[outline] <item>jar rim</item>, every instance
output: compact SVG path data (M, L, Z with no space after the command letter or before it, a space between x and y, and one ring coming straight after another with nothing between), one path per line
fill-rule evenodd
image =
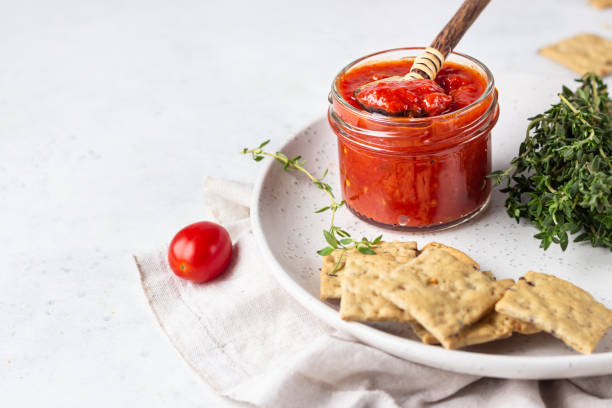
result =
M341 75L347 72L356 65L361 62L368 59L382 54L400 51L411 51L424 50L426 47L402 47L379 51L359 58L351 62L342 68L340 72L334 77L331 88L332 96L340 102L350 113L381 124L392 125L399 125L403 124L410 125L415 125L428 123L434 120L443 120L453 116L459 115L477 106L489 97L495 88L493 75L486 65L481 62L477 59L466 54L452 51L451 54L464 58L473 63L484 72L487 81L487 85L481 96L468 105L457 110L440 115L419 118L405 117L392 117L359 109L350 104L340 93L336 86Z

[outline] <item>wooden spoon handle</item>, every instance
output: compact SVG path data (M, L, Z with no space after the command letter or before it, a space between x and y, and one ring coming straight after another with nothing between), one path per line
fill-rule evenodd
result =
M439 51L446 57L454 48L466 32L482 11L488 4L491 0L465 0L456 13L436 37L430 46Z
M488 4L491 0L465 0L456 13L436 37L430 46L426 49L424 53L418 56L415 60L410 73L405 76L408 78L415 78L434 79L449 53L451 52L481 12Z

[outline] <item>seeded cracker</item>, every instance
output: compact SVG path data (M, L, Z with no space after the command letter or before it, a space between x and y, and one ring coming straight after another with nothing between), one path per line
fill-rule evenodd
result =
M458 335L450 338L448 344L448 348L455 349L502 339L510 337L515 332L527 335L535 334L541 331L529 323L521 321L504 314L502 314L493 310L478 321L462 330Z
M534 334L541 331L530 323L521 321L497 312L494 310L487 314L478 321L460 331L456 336L452 336L449 340L448 348L455 349L506 338L511 336L513 332L517 332L526 335ZM501 285L505 291L515 283L511 280L507 279L502 281ZM493 281L497 280L490 271L482 271L488 277Z
M476 322L471 325L464 328L456 335L449 338L447 342L447 348L456 349L510 337L514 331L524 334L532 334L540 331L529 323L523 322L506 315L497 312L493 310ZM427 344L438 344L439 342L427 342L432 340L426 336L434 337L423 328L412 325L413 331ZM499 285L505 290L512 286L514 282L509 279L500 281Z
M413 331L424 344L434 345L441 344L434 335L433 335L417 322L411 322L410 325ZM424 247L423 251L430 247L441 248L446 250L451 254L462 260L466 263L479 267L477 263L471 258L462 252L454 248L435 242L431 242ZM495 281L496 279L491 271L482 271L490 280ZM466 327L461 333L464 335L480 322L480 321L470 326ZM465 344L461 346L457 346L457 348L476 343L469 343L469 340L466 340ZM480 320L487 319L487 315Z
M479 320L472 324L464 328L456 335L449 337L446 348L456 349L468 346L492 341L509 337L513 334L514 328L518 326L518 322L513 318L496 312L493 310ZM514 281L510 279L501 280L499 284L504 291L513 285ZM496 280L491 272L487 270L489 279Z
M400 247L384 248L375 248L376 255L366 255L358 253L353 254L347 259L342 278L342 294L340 308L340 317L345 320L362 321L384 321L411 322L415 321L409 313L399 308L375 292L373 286L378 279L387 275L394 269L415 258L417 254L416 243L389 243L389 245L396 245Z
M515 332L527 335L534 334L541 331L530 323L519 320L492 310L479 320L471 325L464 328L455 336L450 337L448 343L448 348L455 349L502 339L509 337ZM511 287L514 283L511 279L501 280L499 284L504 291ZM490 271L482 271L492 280L496 280Z
M417 247L416 242L398 242L400 241L386 242L382 241L377 245L373 247L377 255L364 255L353 249L347 251L339 250L334 250L331 254L322 257L323 261L320 276L320 298L324 300L336 299L340 299L342 294L341 279L344 272L346 262L352 255L367 256L375 256L383 254L399 257L405 257L414 258L417 254ZM337 270L332 274L334 268L338 262L340 260Z
M593 72L600 76L604 76L612 72L612 41L600 36L592 34L580 34L546 47L539 50L540 54L564 65L581 75L587 72Z
M429 248L439 248L445 250L463 262L471 265L476 268L479 268L479 264L466 254L455 248L436 242L431 242L422 249L424 251ZM440 343L434 335L433 335L417 322L411 322L410 325L413 331L420 339L424 344L435 345ZM490 271L482 271L490 280L495 281L496 279ZM476 337L471 336L466 339L464 344L457 347L462 347L468 345L477 343L471 343L471 339ZM478 322L473 325L466 328L461 332L465 335L468 335L472 327L473 327L480 322ZM486 316L480 320L488 318ZM518 322L514 319L511 320Z
M588 355L593 352L597 344L612 324L612 312L596 300L587 292L566 281L551 275L530 271L511 288L510 288L496 306L496 310L521 320L532 322L534 326L555 336L577 351Z
M475 323L465 328L456 336L451 337L449 343L449 348L455 349L510 337L514 331L526 335L534 334L541 331L531 324L523 322L506 315L492 311ZM438 340L422 326L418 323L410 323L413 332L420 338L423 343L432 345L439 344Z
M407 311L426 329L448 348L450 344L450 338L457 335L463 328L477 321L493 308L495 303L501 298L509 281L493 281L478 269L461 261L443 249L431 247L424 251L414 260L393 270L387 277L379 279L375 286L375 290L399 307Z

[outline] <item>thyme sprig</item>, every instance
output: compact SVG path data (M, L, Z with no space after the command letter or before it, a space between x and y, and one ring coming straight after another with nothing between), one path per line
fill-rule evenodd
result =
M563 251L568 247L569 235L578 234L573 242L588 241L594 246L600 246L612 249L612 140L612 103L602 79L594 74L588 73L576 81L581 84L574 92L563 86L559 102L543 113L529 119L525 140L521 143L518 156L512 159L510 169L497 171L489 175L499 184L506 183L501 192L507 194L505 205L508 215L518 221L524 217L541 231L534 236L541 241L541 248L548 249L552 243L559 244Z
M332 275L337 271L346 250L355 249L364 254L375 254L373 247L381 241L382 235L370 240L364 237L359 240L353 239L348 232L335 224L335 216L337 211L345 205L345 200L337 200L330 185L323 180L328 173L327 168L320 178L315 177L312 173L305 168L305 163L300 155L290 158L281 152L277 152L273 153L265 151L264 148L271 140L267 140L254 149L244 148L241 154L250 154L254 160L259 162L267 156L280 162L283 169L289 171L296 170L306 175L316 187L323 191L328 197L330 204L316 210L315 213L331 212L331 224L329 229L323 231L324 238L328 245L316 252L323 256L331 254L335 250L342 250L335 266L331 273Z

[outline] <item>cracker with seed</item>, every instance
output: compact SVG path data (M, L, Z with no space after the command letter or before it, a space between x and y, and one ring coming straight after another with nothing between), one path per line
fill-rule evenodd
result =
M320 274L320 299L327 300L340 299L342 292L342 277L347 259L354 255L365 256L354 249L349 250L334 250L331 254L322 257L323 262ZM383 241L372 247L377 255L366 255L369 256L374 256L383 254L395 257L400 260L406 258L406 259L413 258L417 255L417 246L416 242L398 242L400 241L387 242Z
M465 328L456 336L451 337L449 341L449 349L455 349L480 344L509 337L515 332L528 335L537 333L541 331L529 323L520 321L509 316L493 311L475 323ZM412 329L416 335L420 338L423 343L432 345L439 344L439 341L421 325L417 323L410 323Z
M366 255L359 253L355 253L348 257L341 279L342 285L340 312L341 318L345 320L362 321L386 321L407 322L414 321L410 314L377 294L373 289L373 283L381 276L385 276L393 269L409 261L417 256L416 242L387 242L374 247L376 255Z
M507 338L511 336L513 332L513 318L503 314L493 311L472 325L467 327L456 335L449 338L447 342L447 348L452 349L456 349L472 345L480 344L496 340Z
M515 332L527 335L535 334L541 331L529 323L520 321L509 316L493 311L492 311L477 322L465 328L456 336L451 337L448 344L450 349L456 349L502 339L510 337ZM410 325L413 331L424 344L435 345L440 343L435 336L434 336L418 323L411 322Z
M498 313L493 310L475 323L461 330L457 335L450 338L449 344L449 348L455 349L505 338L510 337L514 331L524 334L532 334L540 331L529 323L523 322L505 315ZM423 343L432 345L441 343L437 339L422 326L418 323L410 323L413 332L420 338ZM505 280L501 285L507 289L515 283L511 280ZM495 281L496 279L490 271L482 271L490 280Z
M477 321L492 309L502 295L509 281L493 281L474 266L463 262L442 248L429 247L412 261L393 270L387 277L379 279L373 287L376 291L400 308L409 312L418 322L441 342L443 346L448 347L450 337L455 336L465 327Z
M591 5L598 9L604 9L610 7L612 7L612 0L590 0L588 1L592 4Z
M493 310L477 322L464 329L456 336L450 338L448 344L448 348L455 349L485 343L510 337L515 332L527 335L534 334L541 331L531 324L526 322L523 322L507 315L497 312Z
M612 72L612 41L603 37L593 34L581 34L561 41L555 44L540 49L539 53L569 68L582 75L588 72L593 72L600 76L604 76Z
M517 324L510 325L509 319L515 322L519 322L512 318L502 319L497 316L491 316L492 314L499 315L499 313L492 311L477 322L461 330L457 336L453 336L451 340L450 348L454 349L507 337L511 336L514 326L519 326ZM419 323L410 323L413 332L420 338L423 343L433 345L441 343ZM482 271L494 282L495 278L490 271ZM512 286L513 281L505 281L504 286L508 287Z
M439 248L445 250L463 262L471 265L476 268L479 268L479 264L466 254L455 248L436 242L431 242L424 246L422 252L429 248ZM410 325L413 331L424 344L435 345L440 344L437 338L421 325L417 322L411 322ZM493 281L497 280L491 271L482 271L483 274Z
M529 271L524 277L519 279L514 286L510 288L496 306L496 310L520 320L531 322L534 326L555 336L580 353L589 354L593 352L597 344L612 324L612 311L597 301L587 292L569 282L548 274Z

